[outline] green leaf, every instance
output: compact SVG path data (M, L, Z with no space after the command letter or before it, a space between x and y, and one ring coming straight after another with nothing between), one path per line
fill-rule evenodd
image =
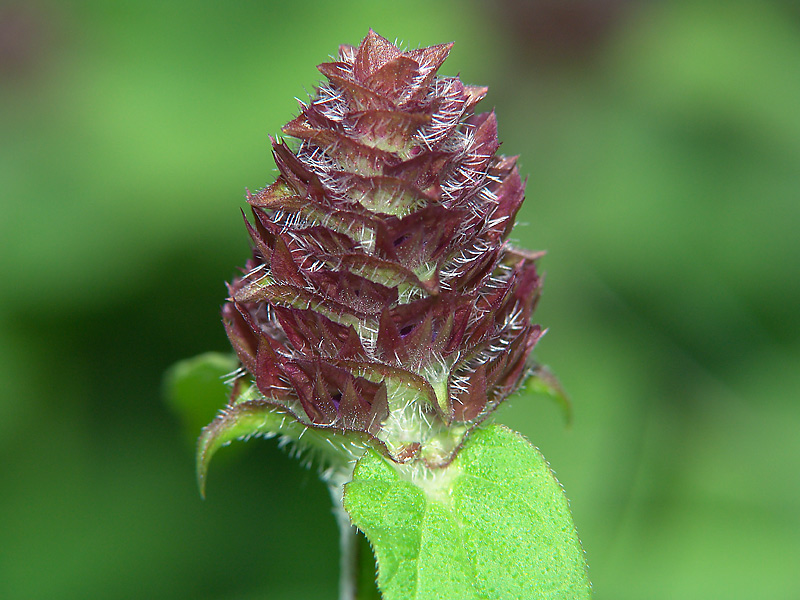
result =
M572 419L572 406L570 400L559 381L549 368L544 365L536 364L525 384L528 391L537 394L547 395L557 403L562 411L567 425L571 425Z
M205 493L205 481L211 459L220 448L238 440L245 440L255 437L280 437L283 443L292 443L295 455L305 455L310 463L313 458L320 469L339 468L347 470L350 464L365 451L367 438L365 434L308 427L287 410L268 402L251 381L240 379L236 394L231 398L232 387L224 380L238 370L239 363L235 356L215 353L208 353L176 363L165 375L165 395L170 406L177 413L192 444L197 440L197 476L201 494Z
M168 404L181 421L187 440L193 446L201 429L211 420L220 408L227 402L231 389L225 381L226 377L238 368L239 364L235 356L210 352L174 364L167 372L164 379L164 394Z
M282 443L292 443L295 456L305 455L309 464L314 463L322 470L329 469L349 471L354 461L366 451L367 435L360 432L346 432L316 427L308 427L287 410L268 402L253 384L241 386L243 390L203 429L198 442L196 458L198 483L201 494L205 496L205 483L210 461L219 449L237 440L244 441L254 437L270 438L279 437Z
M523 436L496 425L474 431L450 466L434 471L418 463L414 466L394 464L372 450L358 461L352 482L345 486L344 505L355 525L364 532L373 547L378 563L378 584L386 600L494 600L583 599L591 596L584 555L570 514L567 499L542 455Z

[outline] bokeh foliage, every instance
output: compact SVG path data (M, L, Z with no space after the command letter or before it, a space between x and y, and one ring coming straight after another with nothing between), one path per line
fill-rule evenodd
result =
M229 280L248 253L239 211L244 187L259 188L274 179L267 138L296 113L293 96L303 97L318 78L314 68L342 42L356 43L369 28L413 46L457 41L443 72L491 87L485 105L497 107L503 153L520 155L529 195L514 236L524 248L547 249L545 293L536 316L550 331L537 348L538 359L551 365L572 397L575 424L565 431L558 409L542 398L521 393L499 417L542 449L568 492L598 599L778 599L800 596L800 477L800 247L800 12L791 1L754 3L614 2L613 21L591 46L571 53L569 35L537 44L526 36L521 2L193 2L40 0L0 4L0 277L0 597L13 599L132 598L335 598L337 534L324 487L268 442L220 453L203 502L194 487L193 451L161 395L163 372L178 359L227 347L218 312Z

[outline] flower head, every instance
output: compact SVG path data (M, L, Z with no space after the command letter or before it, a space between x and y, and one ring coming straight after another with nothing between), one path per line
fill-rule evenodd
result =
M315 95L281 131L294 141L273 141L274 156L280 175L274 183L247 198L254 216L247 226L254 248L242 276L231 282L222 320L251 385L246 407L277 407L308 427L358 433L380 442L398 463L418 456L433 464L447 462L468 430L483 419L519 386L528 369L528 358L542 331L529 321L541 288L534 263L539 254L513 249L506 243L525 192L514 158L499 155L495 114L473 112L488 89L464 84L457 78L436 75L452 44L403 51L371 30L358 47L341 46L337 60L318 65L327 80L319 85Z

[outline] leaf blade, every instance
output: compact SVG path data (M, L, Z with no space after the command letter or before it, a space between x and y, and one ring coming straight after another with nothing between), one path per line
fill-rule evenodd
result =
M345 506L355 525L365 533L372 545L379 564L378 582L386 600L481 599L485 600L554 599L574 600L591 596L582 548L577 537L564 493L541 454L522 436L498 425L475 431L451 465L436 472L391 464L377 453L369 452L358 462L352 482L345 487Z
M230 387L224 380L240 366L236 357L231 355L210 352L177 362L164 374L163 391L166 403L181 423L187 442L193 445L200 431L214 416L230 395Z

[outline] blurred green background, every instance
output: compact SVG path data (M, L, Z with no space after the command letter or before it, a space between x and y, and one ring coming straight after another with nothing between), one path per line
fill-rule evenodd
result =
M566 430L556 407L543 398L519 394L498 416L540 446L567 490L588 557L597 600L787 599L800 597L800 191L800 9L797 2L650 2L587 0L225 2L205 0L23 0L0 3L0 593L3 599L267 599L336 598L337 536L325 488L268 441L222 452L212 468L206 502L195 490L192 438L162 399L162 373L178 359L228 347L218 315L228 281L249 252L240 212L245 186L256 190L275 178L268 142L320 77L314 68L343 42L357 43L370 27L411 47L454 40L457 44L441 72L491 87L482 109L497 108L504 154L519 154L529 193L513 237L526 248L547 249L545 292L536 319L551 329L536 352L560 376L574 403L575 423Z

